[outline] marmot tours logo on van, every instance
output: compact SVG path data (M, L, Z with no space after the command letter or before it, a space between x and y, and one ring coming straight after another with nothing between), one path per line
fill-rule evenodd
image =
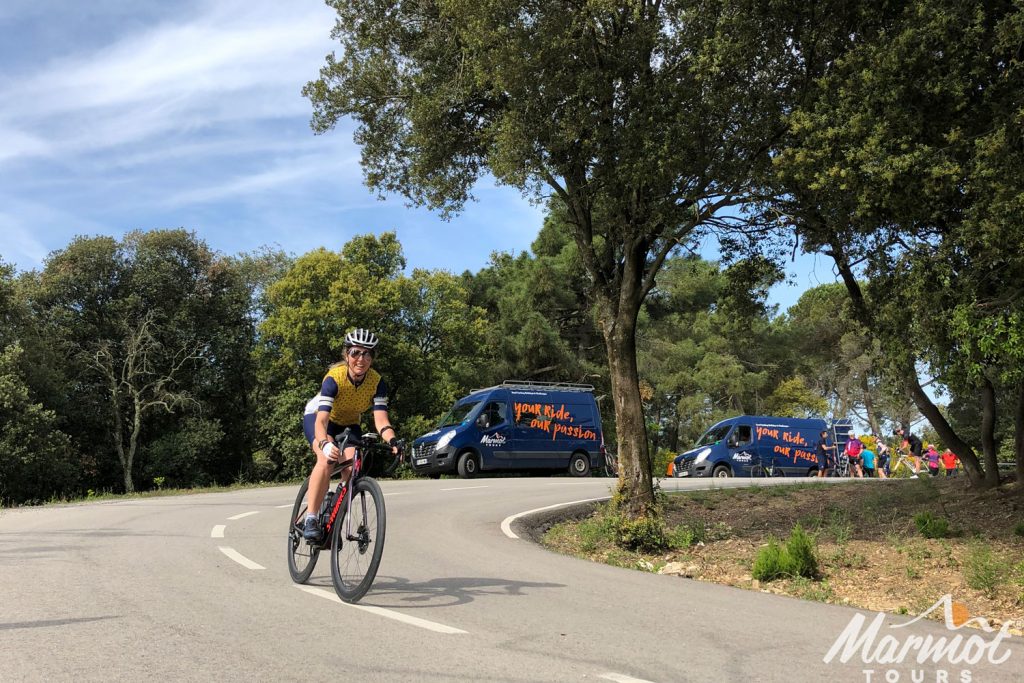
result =
M866 683L898 683L902 681L921 683L927 680L945 683L969 683L973 680L970 667L984 660L993 665L1004 664L1013 652L1002 642L1011 637L1009 630L1014 622L1006 620L997 631L984 617L971 617L966 605L954 601L948 593L919 616L900 624L892 624L881 634L886 614L880 613L865 627L866 617L861 613L856 614L822 659L829 664L836 660L844 664L858 661L866 667L862 671ZM899 630L923 620L940 609L949 635L913 635ZM923 666L936 666L933 677L926 678ZM972 625L979 627L965 634L960 630ZM905 665L910 665L909 677Z
M480 443L488 446L502 446L506 444L506 437L499 433L498 433L481 436Z

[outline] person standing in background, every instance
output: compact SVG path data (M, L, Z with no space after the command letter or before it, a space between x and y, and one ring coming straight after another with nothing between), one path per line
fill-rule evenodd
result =
M945 449L941 456L941 460L946 473L945 477L953 477L957 476L957 465L958 457L949 449Z

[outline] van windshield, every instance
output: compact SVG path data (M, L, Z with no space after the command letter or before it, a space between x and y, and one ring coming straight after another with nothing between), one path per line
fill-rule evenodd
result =
M703 435L697 444L698 447L712 445L724 439L732 425L725 424L713 427Z
M439 421L438 428L442 428L464 424L467 420L468 416L481 402L473 402L457 404L451 408L449 412Z

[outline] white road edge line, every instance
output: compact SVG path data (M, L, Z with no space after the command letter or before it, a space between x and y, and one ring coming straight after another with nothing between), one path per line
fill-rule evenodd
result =
M501 529L506 536L513 539L520 538L511 529L511 523L521 517L535 513L572 505L603 500L608 500L611 496L600 497L561 503L517 513L506 518L501 523Z
M443 488L439 490L443 491L447 491L468 490L475 489L488 488L488 485L482 485L480 486L468 486L448 488Z
M627 675L611 672L602 674L597 677L607 680L614 681L617 683L653 683L653 682L633 677Z
M259 514L259 511L249 511L251 512L242 513L228 518L229 521L233 521L241 519L250 516L254 515Z
M211 538L224 538L224 533L227 525L215 525L211 531Z
M220 551L229 558L248 569L255 570L264 570L264 567L248 559L230 547L219 546Z
M449 634L469 634L466 631L438 623L379 607L362 605L343 602L335 593L322 589L308 586L296 585L295 587L312 595L333 601L342 605L374 614L438 633Z
M277 510L278 509L290 508L293 507L294 503L290 503L288 504L275 506Z

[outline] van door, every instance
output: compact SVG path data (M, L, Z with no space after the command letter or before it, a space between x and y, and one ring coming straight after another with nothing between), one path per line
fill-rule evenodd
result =
M485 403L476 419L476 425L479 434L478 447L485 468L508 468L513 450L512 426L509 416L509 406L505 400L490 400Z
M730 462L734 475L749 475L752 464L757 460L755 439L752 424L737 424L732 431L727 440Z

